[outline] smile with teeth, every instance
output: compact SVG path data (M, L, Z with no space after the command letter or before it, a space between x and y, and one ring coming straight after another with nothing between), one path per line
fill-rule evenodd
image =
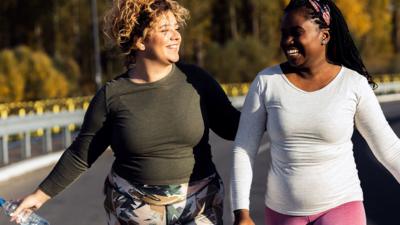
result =
M171 45L166 46L170 49L178 49L178 44L173 44Z
M299 54L299 50L295 49L289 49L291 50L287 50L287 55L294 56Z

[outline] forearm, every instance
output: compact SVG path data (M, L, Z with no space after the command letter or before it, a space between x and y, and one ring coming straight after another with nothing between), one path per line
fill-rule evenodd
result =
M357 128L366 141L376 157L391 173L400 184L400 140L387 121L376 97L365 80L361 85L359 93L359 103L357 107L357 111L355 117L355 123Z
M252 168L254 159L249 156L247 152L240 148L235 147L233 153L233 166L231 178L231 186L232 208L233 210L244 209L249 209L250 201L250 192L253 175L253 171Z
M382 164L388 169L390 173L394 176L398 183L400 183L400 140L398 139L396 140L395 140L391 147L390 147L384 151L378 151L374 149L373 150L373 151L375 155Z
M53 197L62 191L79 177L83 172L87 170L87 165L75 156L68 150L66 150L50 173L40 185L38 189L45 193L51 197Z
M39 188L37 188L33 193L33 195L35 195L39 201L43 204L52 198L51 197L51 196L46 193Z

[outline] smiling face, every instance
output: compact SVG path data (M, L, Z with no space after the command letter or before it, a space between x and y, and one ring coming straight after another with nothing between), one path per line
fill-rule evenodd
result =
M327 62L326 55L326 44L329 40L329 29L320 29L318 24L317 24L312 20L307 18L307 11L303 8L299 8L285 14L281 26L281 47L287 58L288 62L292 67L299 68L308 68L323 61Z
M169 65L178 61L179 59L179 49L181 41L181 36L179 32L179 26L176 19L174 15L171 11L167 11L159 16L149 32L145 40L139 43L139 45L143 45L141 53L142 53L143 57L153 60L165 65ZM138 48L141 49L141 47Z

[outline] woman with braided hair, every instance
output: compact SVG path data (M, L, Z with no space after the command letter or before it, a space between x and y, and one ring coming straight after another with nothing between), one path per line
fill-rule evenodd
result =
M249 198L253 165L259 146L265 128L270 138L271 146L270 152L271 161L267 166L267 179L265 201L265 219L267 225L366 225L366 219L363 203L363 196L353 154L352 135L355 126L366 140L377 158L400 183L400 141L387 122L372 89L375 84L366 69L351 37L346 23L340 11L331 0L292 0L285 9L281 25L281 47L287 59L284 63L264 69L257 76L253 82L244 104L234 146L233 169L231 184L232 203L235 216L235 225L254 225L249 215Z
M65 152L52 171L35 192L24 199L16 211L13 220L21 213L39 207L63 190L94 163L97 158L110 146L114 152L115 160L105 182L105 207L109 225L126 225L130 224L147 225L187 224L194 225L222 225L222 219L224 190L222 182L211 159L211 148L209 144L209 128L223 138L233 140L237 129L240 113L234 108L218 83L202 69L192 65L176 64L179 59L179 49L181 41L180 28L188 17L188 11L174 0L115 0L106 17L105 32L127 56L128 68L125 73L108 82L96 93L87 111L79 135Z

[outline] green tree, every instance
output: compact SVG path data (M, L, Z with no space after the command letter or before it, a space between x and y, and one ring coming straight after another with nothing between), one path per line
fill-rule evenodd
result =
M252 36L248 36L243 38L241 37L236 40L233 39L228 41L224 46L214 42L209 48L205 62L205 68L218 78L219 81L224 83L235 82L249 82L253 80L257 72L258 72L263 68L272 64L271 63L268 58L264 57L267 50L260 40Z
M278 62L283 60L283 56L280 49L280 39L281 35L280 30L281 17L283 16L283 9L287 4L283 1L264 1L260 0L261 7L259 7L263 10L259 12L260 24L260 37L261 41L265 47L265 48L269 50L262 54L268 56L268 60L270 64L274 64Z
M184 40L183 45L183 54L184 58L190 61L202 66L204 63L204 54L205 47L210 43L211 39L211 17L205 16L210 12L211 8L211 2L205 0L201 1L193 0L185 0L181 2L190 12L190 18L184 30L183 35Z

